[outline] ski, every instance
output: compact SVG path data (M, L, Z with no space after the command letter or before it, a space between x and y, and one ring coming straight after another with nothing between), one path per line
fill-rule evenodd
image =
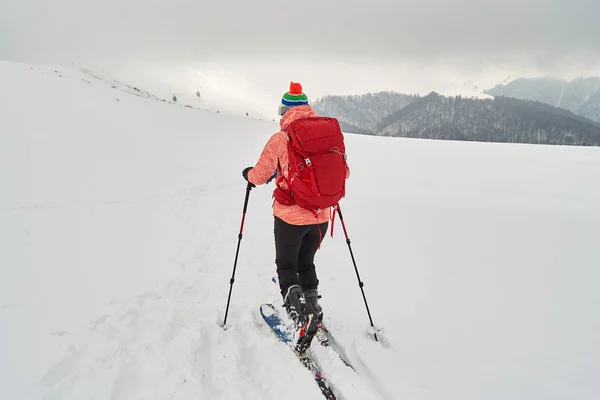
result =
M295 336L282 319L277 309L271 304L261 304L260 309L261 314L266 323L282 342L286 344L293 351L300 361L312 374L321 392L327 400L338 400L330 386L329 382L324 378L321 370L315 361L306 351L300 352L296 351L293 341Z
M350 362L345 352L339 344L335 339L329 330L321 323L315 335L318 341L322 346L327 347L333 349L343 363L350 368L355 371L355 369Z
M314 336L321 345L325 347L331 347L335 351L342 362L347 366L356 371L349 361L349 359L345 352L339 344L335 339L329 330L325 327L323 322L321 322ZM277 277L272 277L271 279L273 283L277 285ZM269 307L273 307L270 303ZM292 341L291 337L289 340ZM308 344L310 345L310 340ZM309 339L312 340L312 337Z

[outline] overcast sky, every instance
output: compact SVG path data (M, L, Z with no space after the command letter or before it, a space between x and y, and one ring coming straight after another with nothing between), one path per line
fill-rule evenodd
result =
M319 86L319 92L345 87L350 91L376 90L386 83L424 87L435 86L426 80L494 79L516 73L542 73L562 76L600 74L600 0L368 0L364 1L216 0L209 2L197 0L0 0L0 59L40 63L69 64L73 61L93 69L135 61L213 63L217 62L248 67L258 80L267 81L273 72L281 82L296 79L295 75L305 76Z

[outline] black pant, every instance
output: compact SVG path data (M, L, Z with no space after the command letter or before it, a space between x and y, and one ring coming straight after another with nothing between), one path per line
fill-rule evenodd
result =
M319 283L315 269L314 258L316 252L322 240L326 234L328 222L310 225L293 225L289 224L275 216L274 227L274 231L276 254L276 261L277 271L282 297L286 295L288 288L294 285L300 285L303 291L313 289L317 289Z

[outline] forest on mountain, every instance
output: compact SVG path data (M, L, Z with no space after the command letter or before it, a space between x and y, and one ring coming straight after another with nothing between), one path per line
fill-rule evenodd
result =
M465 98L461 96L447 97L433 92L426 96L409 95L387 91L359 96L327 96L317 100L312 106L321 114L338 118L344 131L372 135L451 140L567 145L600 146L600 124L570 111L541 102L500 96L492 99Z

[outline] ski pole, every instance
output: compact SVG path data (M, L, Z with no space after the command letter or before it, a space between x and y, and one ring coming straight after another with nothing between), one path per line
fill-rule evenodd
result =
M347 244L350 252L351 257L362 294L370 322L371 326L373 330L375 340L378 341L376 332L371 315L363 287L364 287L364 283L361 280L357 267L354 255L351 246L351 241L348 235L344 221L340 206L338 204L334 207L339 215L340 219L346 239Z
M232 274L230 281L230 286L225 316L222 326L226 330L226 324L232 291L234 280L235 282L235 275L240 246L241 240L243 236L243 230L250 192L253 186L248 182L246 190L245 200L244 203L239 235L238 236L238 240L233 269Z

